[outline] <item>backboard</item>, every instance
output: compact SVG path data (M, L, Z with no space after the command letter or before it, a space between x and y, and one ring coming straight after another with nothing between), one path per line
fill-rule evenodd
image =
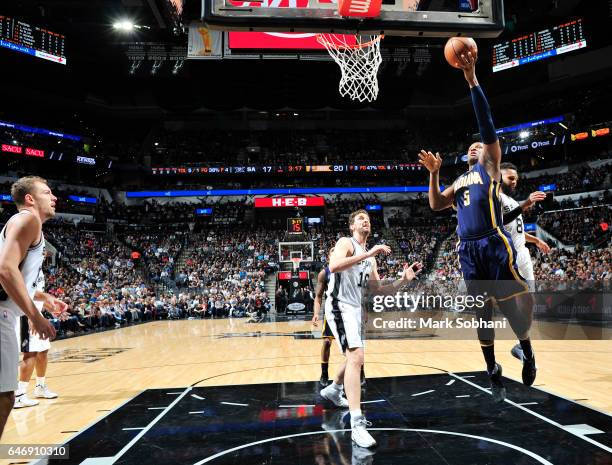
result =
M369 19L360 19L339 17L336 0L202 0L202 19L210 29L269 32L303 32L307 33L320 32L356 34L372 34L429 37L469 36L474 37L497 37L504 28L503 0L383 0L381 13L379 17Z
M278 253L279 259L279 263L290 263L294 259L299 258L301 262L310 262L314 260L314 251L313 242L307 241L305 242L279 242Z

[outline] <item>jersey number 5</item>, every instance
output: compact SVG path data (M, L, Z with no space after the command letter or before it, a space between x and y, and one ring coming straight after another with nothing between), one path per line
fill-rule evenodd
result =
M464 206L469 206L470 204L470 200L469 189L464 190L463 199Z

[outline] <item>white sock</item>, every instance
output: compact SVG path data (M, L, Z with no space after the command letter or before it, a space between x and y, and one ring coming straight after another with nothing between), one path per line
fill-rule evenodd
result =
M28 388L29 382L25 382L19 381L18 384L18 388L16 392L14 393L17 395L21 395L26 393Z
M353 426L355 420L363 416L361 409L356 409L358 410L352 410L350 411L351 421L351 426Z
M36 380L36 386L44 386L45 384L45 377L37 377Z
M343 385L341 384L337 384L334 382L332 382L330 386L331 386L331 388L337 391L341 391L343 389Z

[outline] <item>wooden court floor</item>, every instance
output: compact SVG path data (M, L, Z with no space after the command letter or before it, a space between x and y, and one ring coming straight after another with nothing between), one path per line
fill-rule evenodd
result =
M39 406L12 411L1 443L9 444L60 444L147 388L224 385L313 380L320 378L320 340L294 336L309 334L312 328L308 321L250 324L243 319L161 321L53 342L47 378L48 386L60 395L56 400L42 400ZM605 412L612 412L612 340L534 341L539 370L536 387ZM481 351L476 341L417 339L368 340L366 350L366 376L379 377L483 370ZM496 342L497 360L504 366L504 376L520 380L520 363L509 354L514 341L505 340ZM342 359L337 346L332 345L330 375ZM30 384L30 394L33 389L33 380Z

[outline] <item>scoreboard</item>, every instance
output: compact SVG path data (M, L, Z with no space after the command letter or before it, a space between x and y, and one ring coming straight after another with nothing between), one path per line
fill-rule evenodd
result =
M65 44L65 36L41 27L35 26L8 16L0 15L0 47L1 47L65 65L66 65Z
M584 35L582 19L576 19L542 31L531 33L493 46L493 72L496 72L544 59L586 47L587 43Z
M288 218L287 221L287 232L291 234L300 234L304 232L303 222L303 218L299 217L295 217L297 218Z
M164 167L157 167L151 168L151 175L198 175L221 174L285 174L289 175L305 173L331 173L340 174L352 172L378 172L399 171L403 172L412 171L421 171L421 165L417 163L394 163L380 161L379 164L360 164L346 165L342 164L330 165L277 165L273 166L269 165L233 166L207 166L199 165Z

